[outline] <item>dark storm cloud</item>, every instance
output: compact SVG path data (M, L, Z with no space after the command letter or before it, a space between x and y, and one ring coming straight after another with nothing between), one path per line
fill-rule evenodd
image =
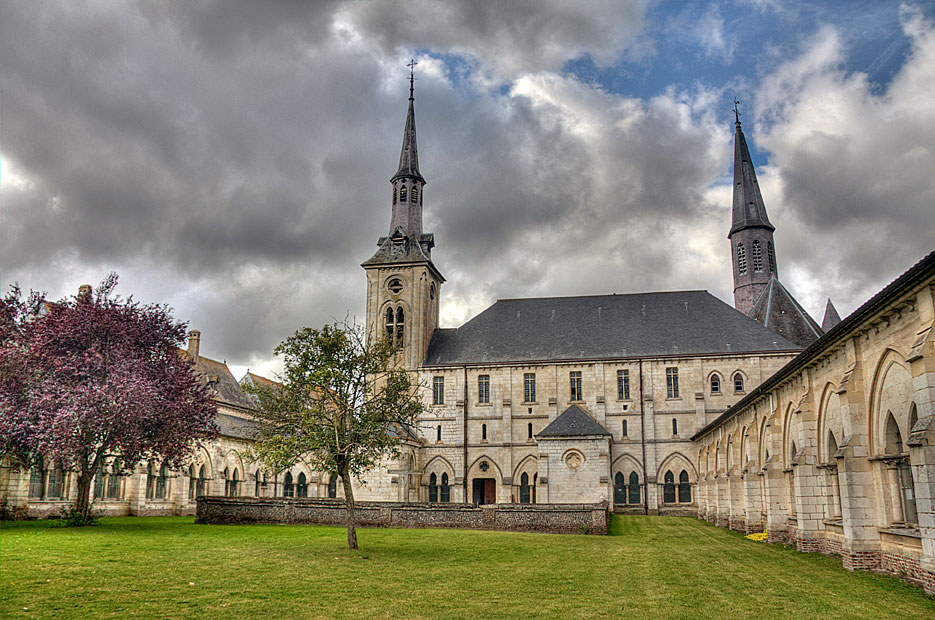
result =
M65 294L114 270L122 274L121 293L173 304L177 315L202 330L205 354L255 368L267 361L275 344L299 327L362 314L365 284L359 264L374 252L376 238L388 232L390 184L399 153L408 91L404 62L420 49L466 59L454 74L435 57L419 58L416 104L427 230L436 233L435 262L447 278L442 311L449 322L465 318L496 298L704 287L729 296L726 235L729 199L730 134L720 90L699 86L643 99L610 94L559 73L567 61L587 53L610 65L640 36L645 3L243 2L218 1L193 3L144 2L133 6L37 2L4 4L0 11L0 132L4 169L0 255L4 279ZM807 140L796 128L817 119L799 117L816 88L827 100L873 100L826 61L809 61L825 49L820 40L765 81L759 100L773 130L752 134L778 163L761 172L771 217L782 223L776 240L805 295L816 298L828 289L846 312L922 253L929 179L905 165L928 165L923 152L933 141L926 127L911 124L922 104L905 93L932 77L908 77L885 97L901 102L906 123L880 115L876 156L867 149L861 117L849 110L850 127ZM882 253L879 228L908 240L903 249L873 262L859 255L861 243ZM873 169L900 152L904 159L874 185ZM899 206L891 222L873 210L880 202ZM814 241L831 238L841 249L826 249ZM804 95L782 100L783 90ZM900 139L888 137L895 122ZM831 170L831 183L817 171Z

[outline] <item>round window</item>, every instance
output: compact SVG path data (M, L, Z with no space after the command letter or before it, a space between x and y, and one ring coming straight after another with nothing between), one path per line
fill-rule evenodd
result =
M388 282L387 287L390 292L394 294L399 294L403 289L402 281L398 278L393 278Z

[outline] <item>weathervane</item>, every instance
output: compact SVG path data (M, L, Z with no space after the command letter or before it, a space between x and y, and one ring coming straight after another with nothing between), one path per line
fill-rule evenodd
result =
M412 58L407 65L410 69L410 100L414 99L414 67L419 63Z
M738 108L740 101L735 98L733 101L734 105L733 110L735 114L735 119L737 124L741 124L739 118L740 114Z

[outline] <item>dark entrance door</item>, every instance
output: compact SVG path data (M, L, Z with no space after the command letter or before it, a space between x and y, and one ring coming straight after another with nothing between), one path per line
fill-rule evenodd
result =
M472 482L472 500L474 505L491 504L496 502L496 486L494 478L474 478Z

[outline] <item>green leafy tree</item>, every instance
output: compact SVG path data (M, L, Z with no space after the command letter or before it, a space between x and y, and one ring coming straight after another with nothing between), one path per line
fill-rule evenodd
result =
M419 385L411 380L410 374L394 365L396 350L391 342L383 340L368 343L362 327L345 322L324 325L321 329L303 328L285 340L274 351L283 358L284 368L280 386L251 388L259 396L260 406L257 416L260 426L256 449L259 457L272 469L282 470L301 460L319 471L342 477L345 495L349 549L357 549L355 506L351 477L359 478L385 456L396 457L399 452L400 436L409 432L425 408L418 394Z

